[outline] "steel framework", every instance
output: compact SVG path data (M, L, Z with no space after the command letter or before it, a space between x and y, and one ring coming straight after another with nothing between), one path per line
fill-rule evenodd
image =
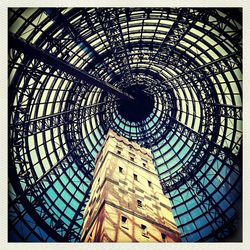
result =
M82 213L89 198L94 167L94 160L101 147L109 127L121 135L151 149L158 174L165 194L169 196L173 206L173 211L183 241L229 241L241 229L242 160L242 9L146 8L89 8L79 9L51 8L9 9L9 241L78 241L83 221ZM134 96L146 97L142 106L146 108L149 99L154 107L136 120L128 119L134 111L124 108L127 99L132 108L137 102L133 95L134 88L140 93ZM240 236L232 240L242 241Z

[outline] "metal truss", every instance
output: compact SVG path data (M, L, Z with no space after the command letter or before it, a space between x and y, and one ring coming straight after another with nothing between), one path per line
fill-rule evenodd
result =
M189 241L193 239L189 236L196 235L195 241L223 241L238 228L241 198L242 158L242 108L241 104L242 33L240 13L237 9L147 8L91 8L85 9L47 8L43 9L10 9L9 62L9 179L10 183L9 202L9 230L17 236L9 239L31 241L36 238L41 241L78 241L83 220L82 213L89 198L94 167L94 159L100 148L106 132L110 127L119 134L144 146L152 149L156 168L165 194L169 196L177 219L186 215L188 219L195 209L186 205L191 199L203 213L187 222L178 220L183 239ZM136 122L125 119L119 112L122 98L133 102L133 97L126 92L126 88L133 85L142 85L145 93L154 99L154 108L151 114L141 121ZM212 230L205 237L200 231L209 226ZM21 222L31 232L27 235L20 228ZM195 227L193 232L185 231L185 226L191 224ZM212 194L209 189L212 184L217 187ZM227 199L229 208L224 206L222 201ZM204 224L201 228L196 225L196 220ZM213 176L209 177L210 168L214 171ZM233 202L226 197L231 193ZM57 200L61 200L62 208L58 205ZM220 201L218 193L223 196ZM227 186L225 193L221 192Z
M238 61L239 55L236 55L236 53L233 53L226 56L219 58L219 59L206 64L191 70L186 70L185 73L178 75L166 80L164 83L166 84L170 84L178 88L187 85L187 84L186 80L190 82L199 80L208 79L209 77L217 75L227 71L232 70L239 68L239 65L241 68L241 66ZM179 81L183 81L182 83Z
M177 17L176 20L172 26L171 27L166 36L160 45L160 46L154 55L153 54L152 60L163 60L167 62L170 60L174 53L174 51L180 42L183 38L194 25L197 21L201 21L206 22L208 18L209 12L210 11L206 11L200 12L194 9L179 9L181 10L177 13Z
M186 184L190 193L192 193L200 206L201 209L208 221L211 221L211 225L215 233L214 234L215 241L223 241L227 237L237 232L237 208L235 211L234 219L228 217L221 208L215 200L207 190L202 184L202 181L197 178L195 175L191 180L186 180ZM237 194L239 199L241 199L241 194Z
M28 212L30 212L35 221L38 221L50 234L53 237L58 241L68 241L70 236L71 237L75 238L76 236L72 230L72 227L67 227L61 221L59 224L59 219L52 213L48 213L44 196L47 190L51 186L47 183L53 183L61 175L67 171L67 169L72 168L72 164L78 161L75 156L75 152L80 151L81 147L79 149L80 143L79 141L67 154L45 173L37 179L33 178L30 170L27 165L28 165L20 154L20 148L16 147L15 153L10 153L10 155L15 155L17 156L9 161L14 165L12 166L18 166L22 170L18 172L20 173L15 172L13 167L10 168L11 174L10 178L15 184L15 189L17 193L17 197L15 199L12 203L20 202L24 205ZM90 172L87 168L91 167L91 162L85 162L85 168L81 168L85 175L91 179ZM84 209L85 203L84 201L89 197L90 187L89 187L85 194L85 198L77 210L81 211ZM79 217L79 213L76 213L75 217ZM17 178L13 181L12 178ZM36 213L33 212L34 209ZM50 226L46 225L49 224Z
M87 122L88 117L93 117L97 114L102 115L104 111L98 113L99 108L107 105L107 102L99 102L99 103L83 107L82 106L82 101L86 95L87 88L79 85L75 89L75 90L69 98L68 107L71 111L71 115L67 117L68 121L65 125L65 131L66 131L65 135L69 144L69 147L75 147L75 145L79 145L78 146L77 150L74 150L73 156L76 161L81 168L86 168L87 165L88 172L94 171L93 161L94 163L94 158L89 154L88 150L84 147L83 142L84 138L81 135L81 129L82 123ZM113 99L111 103L118 99Z
M73 26L70 22L58 9L54 8L47 8L43 10L48 14L51 19L56 21L57 27L57 28L61 26L63 30L62 35L58 38L56 37L48 39L49 43L48 47L53 47L55 46L57 48L59 53L63 53L63 42L67 39L72 39L77 45L87 47L94 55L98 59L99 55L91 45L85 40L81 37L80 32L77 28ZM68 54L64 52L63 56L62 57L63 59L67 59ZM67 38L64 37L66 36Z
M79 79L82 80L89 82L94 85L121 98L124 98L129 100L133 100L133 97L125 93L113 86L108 83L106 83L103 81L99 80L92 76L86 73L59 59L54 56L43 51L38 49L31 45L26 43L26 42L12 36L11 35L10 41L11 47L24 52L54 67L74 76Z
M223 36L227 39L235 46L235 49L241 56L242 52L242 30L240 27L242 24L242 15L239 14L235 15L234 11L230 10L226 10L226 12L231 14L225 16L221 15L221 14L220 10L213 10L213 13L216 18L214 18L211 22L210 20L210 25L214 28L223 31ZM226 29L227 26L231 27L228 29L229 28Z
M60 13L57 9L45 9L45 10L53 21L54 19L56 25L62 28L61 34L55 37L51 37L48 33L46 38L47 42L45 45L45 49L49 51L56 49L58 55L65 60L69 59L69 55L63 51L63 43L65 43L65 39L67 41L73 41L80 47L84 48L84 49L88 48L88 52L89 50L93 56L94 60L101 62L99 66L94 65L95 69L91 74L97 78L102 80L102 75L100 74L103 70L113 75L113 72L109 65L103 62L102 56L98 54L94 48L85 40L84 40L80 34L80 31L78 27L81 27L83 21L87 21L86 22L88 26L87 28L91 30L92 34L93 35L99 32L96 29L88 12L86 9L81 9L80 13L81 17L79 21L73 26L65 16Z
M223 148L219 145L209 139L205 136L198 133L194 131L180 122L175 121L172 123L172 130L176 131L185 137L190 138L188 139L192 141L197 144L193 152L194 156L192 161L186 163L181 170L182 171L177 172L173 175L171 175L167 178L161 179L161 184L163 188L164 193L168 193L179 188L188 180L193 179L196 174L197 174L207 161L209 156L211 155L222 162L223 162L230 168L238 175L240 176L241 168L243 166L240 166L236 159L236 156L234 155L225 148Z
M97 14L100 24L101 24L106 37L109 43L112 54L116 62L117 66L121 72L122 74L122 80L127 86L134 83L133 74L132 74L130 65L127 51L125 47L125 43L123 37L121 28L119 20L119 10L115 8L111 8L113 9L97 9Z

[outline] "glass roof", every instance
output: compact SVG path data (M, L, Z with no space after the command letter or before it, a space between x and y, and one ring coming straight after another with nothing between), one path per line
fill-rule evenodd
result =
M228 241L234 234L236 240L240 240L241 216L242 126L242 9L140 8L116 8L112 9L94 8L81 9L53 8L9 9L9 36L36 48L42 53L47 53L75 68L85 72L124 91L143 91L152 101L147 112L138 119L131 119L121 111L125 104L116 96L88 82L51 65L9 44L9 241L78 241L83 223L83 211L88 200L94 167L94 159L101 147L108 129L112 128L115 132L152 150L155 164L165 194L170 198L176 222L181 233L182 241Z

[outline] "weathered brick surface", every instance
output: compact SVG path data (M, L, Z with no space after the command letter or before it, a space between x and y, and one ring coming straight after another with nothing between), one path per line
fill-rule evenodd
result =
M171 210L171 205L169 200L163 193L152 159L150 150L141 147L137 144L119 136L110 130L101 151L96 158L96 166L90 200L85 210L84 217L85 217L81 241L90 242L173 242L181 241ZM141 201L143 207L138 207L137 199ZM127 218L126 223L122 223L122 216ZM162 237L162 234L167 235L164 241ZM142 225L146 227L143 233Z

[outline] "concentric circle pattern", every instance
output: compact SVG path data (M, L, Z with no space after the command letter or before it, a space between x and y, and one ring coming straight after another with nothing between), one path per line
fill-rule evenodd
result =
M41 9L9 9L9 221L9 241L79 241L83 221L83 212L89 197L94 167L94 160L101 147L109 127L121 135L151 149L156 167L164 192L171 200L174 216L183 241L241 241L242 122L242 77L241 66L242 14L240 9L142 8L111 8L67 9L63 8ZM75 68L134 97L136 101L128 101L66 70L59 65L62 60L68 67ZM24 42L28 48L36 48L36 56L16 47L13 41ZM45 60L45 55L51 55L59 61L58 66Z

